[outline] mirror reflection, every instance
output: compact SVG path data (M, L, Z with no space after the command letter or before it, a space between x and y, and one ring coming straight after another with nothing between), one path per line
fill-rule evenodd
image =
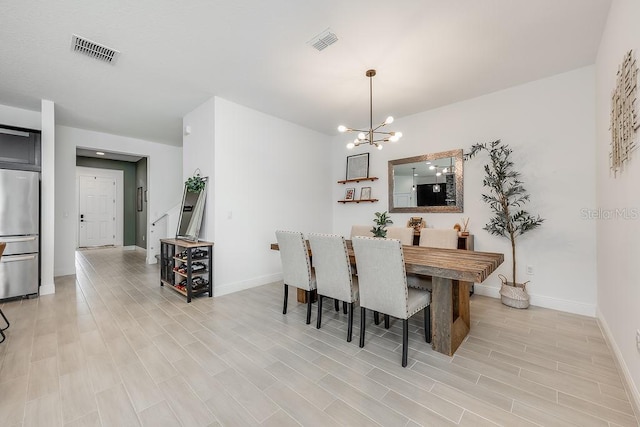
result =
M454 150L445 152L436 153L389 161L389 212L463 212L463 169L462 150Z
M199 192L189 192L185 184L183 196L182 207L180 213L176 238L193 241L198 241L199 234L202 222L206 197L207 178L203 178L205 181L205 187Z

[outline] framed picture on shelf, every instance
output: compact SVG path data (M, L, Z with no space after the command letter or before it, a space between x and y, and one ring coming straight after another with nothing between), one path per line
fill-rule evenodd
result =
M364 153L362 154L347 156L346 180L351 180L361 178L369 178L369 153Z
M362 187L361 190L360 196L360 200L367 200L371 199L371 187Z
M355 188L346 188L344 200L350 200L348 201L354 200L355 194Z

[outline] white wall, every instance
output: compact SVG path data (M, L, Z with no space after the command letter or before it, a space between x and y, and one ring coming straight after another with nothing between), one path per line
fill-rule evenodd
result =
M35 111L6 106L0 104L0 124L39 130L42 128L41 115L40 111Z
M55 172L56 168L55 161L56 136L55 121L55 106L52 101L42 100L41 105L42 109L41 118L41 157L42 161L41 178L41 227L40 231L41 251L41 280L40 295L55 293L54 275L55 241Z
M388 210L388 160L461 148L466 151L474 143L501 139L515 150L513 157L531 196L531 203L526 207L530 212L546 218L543 227L523 236L519 243L517 257L519 278L532 281L528 286L532 304L590 315L595 315L596 289L595 222L581 219L581 209L595 206L595 174L594 170L595 130L593 119L595 112L595 67L587 67L570 72L397 120L389 128L405 134L398 144L386 144L382 151L361 148L351 151L344 148L349 138L342 135L334 139L333 162L333 205L334 231L348 236L352 224L373 224L374 212ZM450 228L464 217L470 217L469 229L475 236L475 250L505 253L505 263L482 285L476 285L476 292L498 297L499 282L497 273L508 275L511 261L509 241L492 236L482 229L490 217L490 209L481 200L484 157L479 157L464 164L464 214L422 214L429 227ZM355 186L372 185L372 196L381 200L373 204L337 204L336 200L343 198L345 185L336 184L337 180L344 179L346 155L370 151L370 175L380 177L378 181ZM390 214L396 225L405 225L411 214ZM535 274L531 277L525 274L527 264L533 266Z
M183 134L183 183L189 177L193 175L196 169L200 169L201 176L208 177L207 190L207 195L203 220L200 232L200 236L207 236L205 240L215 241L215 230L213 224L213 215L215 203L215 178L214 174L215 166L214 160L215 156L215 98L211 98L183 118L183 129L189 129L189 134Z
M636 408L640 407L640 394L637 387L640 382L640 354L636 347L636 330L640 329L640 311L637 306L640 301L640 290L637 267L640 256L640 217L630 218L614 217L597 221L598 301L598 316L604 329L610 340L626 377L631 386ZM617 209L640 209L640 194L637 187L640 182L640 151L633 152L631 162L616 179L610 175L608 165L611 139L609 130L610 118L611 93L615 86L617 69L627 51L633 49L637 63L640 64L640 27L637 22L640 15L640 3L636 0L613 0L606 27L602 37L596 65L597 73L597 147L596 151L597 169L597 206L607 212ZM636 141L640 144L640 135L636 135Z
M215 241L214 293L219 295L275 281L281 279L281 266L278 253L269 249L269 244L275 241L275 229L327 232L331 230L331 191L332 185L329 138L319 133L216 97L212 106L210 101L185 117L185 123L192 126L192 138L185 138L185 173L190 174L192 168L199 167L205 175L213 173L213 196L207 201L206 220L208 226L201 235L202 239ZM215 115L214 123L209 119L212 111ZM214 139L210 135L211 129L215 129ZM214 153L209 152L214 143Z
M76 147L80 147L143 156L148 156L148 204L149 220L153 220L174 206L180 199L182 192L182 148L149 141L62 126L56 126L56 172L55 193L56 197L55 230L56 239L55 244L55 276L75 274L74 253L76 246L76 235L77 207L75 196ZM148 235L147 262L155 262L154 254L159 253L159 239L166 236L159 236L149 227Z

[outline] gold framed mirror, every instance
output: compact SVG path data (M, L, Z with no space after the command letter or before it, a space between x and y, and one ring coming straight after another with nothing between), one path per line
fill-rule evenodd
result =
M463 212L463 154L462 149L447 151L388 161L389 213L448 213Z

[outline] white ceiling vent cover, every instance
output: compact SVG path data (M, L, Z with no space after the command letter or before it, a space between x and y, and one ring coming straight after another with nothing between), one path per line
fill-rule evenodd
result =
M310 40L306 43L319 51L321 51L337 41L339 40L336 35L331 32L330 28L327 29Z
M120 53L119 51L105 46L82 37L75 34L72 35L72 45L71 47L73 51L84 54L91 57L111 64L115 63Z

